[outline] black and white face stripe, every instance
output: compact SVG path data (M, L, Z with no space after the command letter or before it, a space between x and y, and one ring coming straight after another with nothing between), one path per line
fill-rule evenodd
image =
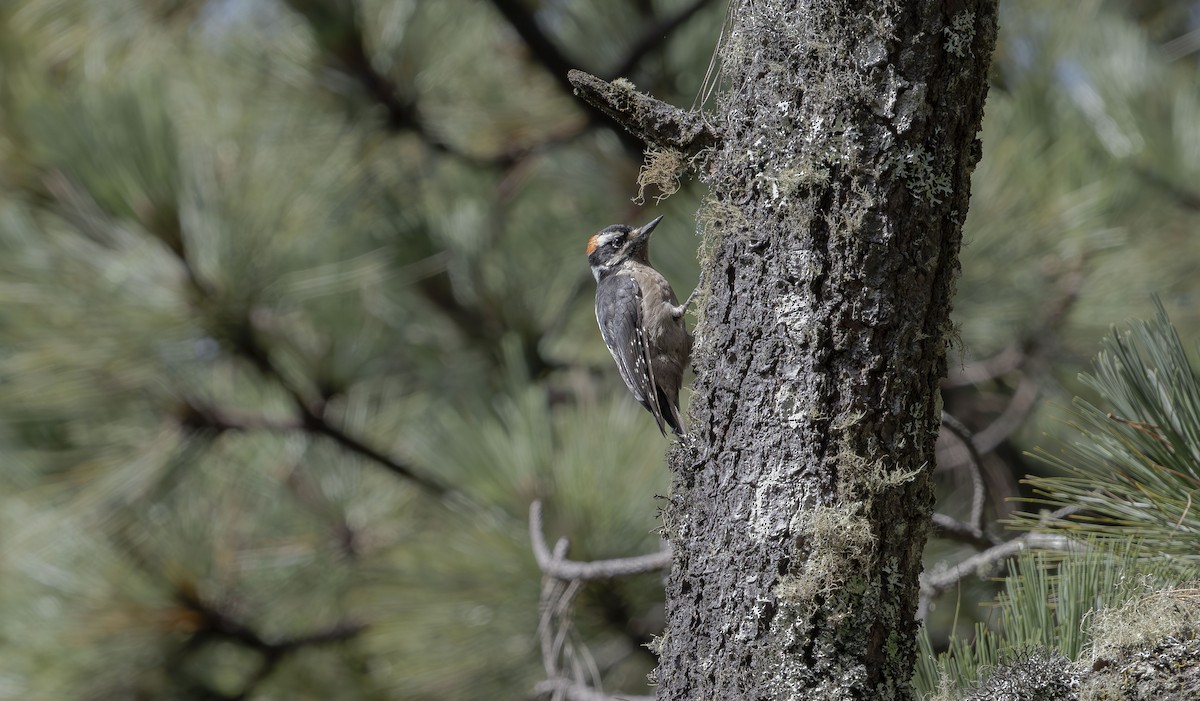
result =
M589 238L587 249L589 264L597 283L605 276L613 272L626 260L636 260L644 264L648 264L647 250L650 234L664 217L660 216L637 229L624 225L616 225L608 226Z
M601 274L617 265L626 257L629 238L630 228L622 225L615 225L606 228L589 239L587 250L589 261L594 277L599 281Z

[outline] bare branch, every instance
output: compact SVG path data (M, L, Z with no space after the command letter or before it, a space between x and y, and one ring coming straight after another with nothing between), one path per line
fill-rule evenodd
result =
M1050 303L1038 329L1022 340L1007 347L989 359L969 364L953 375L943 379L941 386L945 389L976 385L1004 376L1023 367L1045 349L1060 333L1063 320L1078 299L1084 279L1083 272L1086 260L1083 256L1069 262L1069 266L1060 279L1060 293Z
M648 144L679 150L687 154L694 154L705 148L716 146L720 140L718 132L704 121L699 113L683 110L636 91L630 83L620 80L609 82L582 71L572 70L569 74L570 83L575 87L575 94L607 115L627 131Z
M671 562L671 551L666 547L657 553L625 558L583 562L554 558L547 547L542 524L542 505L540 500L535 500L530 504L529 525L532 548L539 567L544 574L564 580L587 580L606 579L656 571L667 568Z
M1003 542L999 538L989 535L981 529L944 514L935 512L932 516L932 524L934 528L934 536L946 539L969 544L981 549L989 548Z
M653 701L654 696L633 696L622 694L618 696L612 696L564 678L543 680L536 685L534 691L537 696L550 696L571 701Z
M1000 543L943 570L923 574L920 581L921 592L918 607L918 618L923 619L932 600L970 576L992 571L1023 550L1028 549L1067 551L1081 548L1079 542L1066 536L1040 532L1030 532L1011 540ZM1061 508L1047 516L1049 520L1061 519L1078 511L1083 507L1073 505Z
M1014 343L990 358L966 365L957 372L943 379L941 385L943 389L949 389L977 385L1006 375L1020 368L1025 362L1029 354L1025 343Z
M943 571L926 575L922 580L922 591L931 596L936 596L956 585L960 581L976 573L989 571L1007 559L1028 548L1048 550L1069 550L1075 547L1075 542L1065 536L1034 532L1026 534L992 547L985 551L967 558Z
M1022 377L1016 391L1001 415L983 429L975 433L972 443L977 455L984 455L992 452L1021 426L1035 407L1040 390L1039 373L1027 371Z
M982 459L976 447L973 436L970 430L956 418L943 410L941 418L941 425L958 438L969 454L969 463L973 485L973 495L970 516L968 523L972 531L982 533L984 509L987 498L987 489L983 471Z
M564 580L545 573L538 607L541 613L538 632L547 681L534 688L538 695L550 694L555 701L565 698L607 699L600 690L600 674L586 645L573 643L572 604L583 584L582 580ZM568 546L566 539L559 539L550 558L557 564L564 559ZM560 665L564 661L571 667L571 678L565 677ZM553 685L546 691L542 691L546 684ZM590 676L590 685L584 681Z

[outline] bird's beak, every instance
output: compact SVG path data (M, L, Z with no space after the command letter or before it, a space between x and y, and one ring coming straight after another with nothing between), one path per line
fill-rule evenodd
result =
M659 216L631 233L634 240L647 240L654 229L663 218L664 214Z

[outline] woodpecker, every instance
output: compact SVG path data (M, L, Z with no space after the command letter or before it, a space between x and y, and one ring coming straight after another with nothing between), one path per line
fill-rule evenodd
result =
M626 385L633 395L654 417L660 431L666 436L664 423L680 437L687 435L679 411L678 397L685 369L690 362L692 339L686 328L684 314L692 295L681 305L667 280L651 266L648 257L649 236L664 217L660 216L639 228L620 225L609 226L589 238L587 246L588 261L597 284L595 302L596 316L602 336Z

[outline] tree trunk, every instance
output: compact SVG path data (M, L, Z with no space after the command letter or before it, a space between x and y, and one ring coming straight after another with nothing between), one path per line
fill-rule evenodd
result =
M910 699L918 579L932 501L930 476L940 415L939 389L971 172L980 155L979 130L995 33L996 0L928 0L851 2L831 0L736 0L721 49L723 90L716 127L722 138L705 176L714 194L699 216L706 227L705 294L698 330L689 438L672 452L673 490L663 518L675 555L667 591L667 622L658 672L658 699Z

